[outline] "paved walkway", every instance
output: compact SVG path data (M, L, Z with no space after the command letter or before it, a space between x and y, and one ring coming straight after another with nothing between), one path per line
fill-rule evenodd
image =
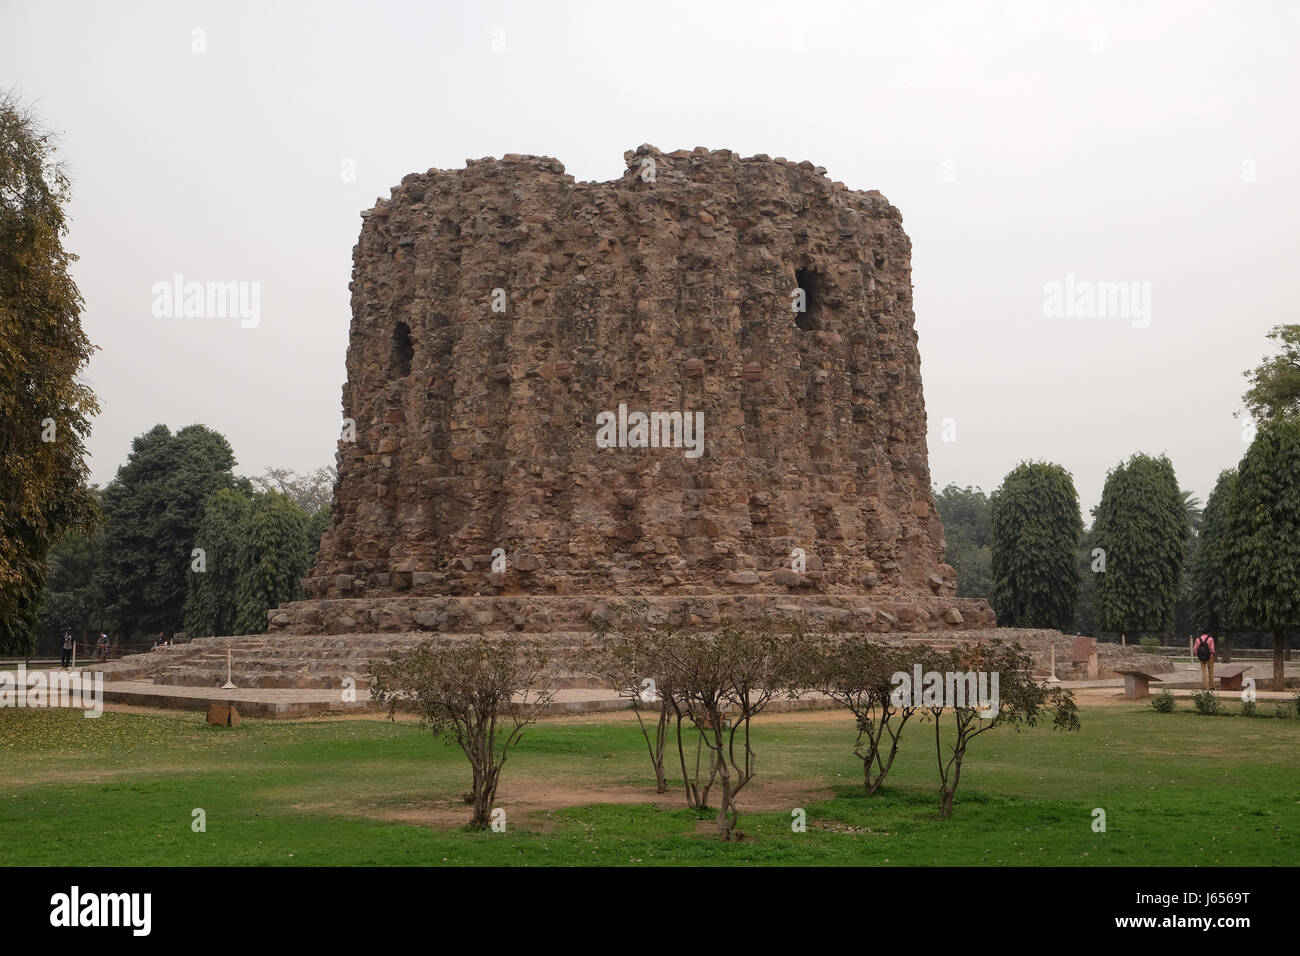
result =
M1167 690L1177 697L1187 697L1201 689L1201 675L1199 663L1175 662L1173 671L1162 674L1160 682L1152 681L1150 687L1152 694ZM1122 677L1096 680L1062 681L1060 686L1072 690L1084 690L1114 688L1122 692L1125 683ZM1244 674L1257 680L1272 678L1272 660L1245 660L1237 659L1232 664L1244 664L1248 667ZM1257 700L1273 700L1282 701L1293 700L1300 692L1300 688L1288 688L1281 691L1255 690ZM1300 662L1285 662L1285 676L1289 679L1300 677ZM1220 690L1216 676L1215 690L1218 695L1229 698L1240 699L1241 691ZM1216 664L1216 671L1229 664Z

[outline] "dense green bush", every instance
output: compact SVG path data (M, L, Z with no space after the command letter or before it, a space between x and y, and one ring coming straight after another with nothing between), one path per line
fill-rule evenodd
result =
M1204 690L1196 692L1191 695L1196 712L1202 715L1215 715L1221 713L1221 705L1219 699L1213 691Z
M1170 691L1166 690L1152 696L1151 703L1152 708L1161 713L1170 713L1175 709L1176 703L1174 695Z

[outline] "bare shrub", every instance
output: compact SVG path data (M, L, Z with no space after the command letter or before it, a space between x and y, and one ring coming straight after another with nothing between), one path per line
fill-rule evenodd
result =
M656 792L661 794L669 792L664 762L669 735L671 696L662 685L663 677L655 673L658 640L663 638L646 625L643 604L634 607L631 615L621 609L613 619L593 618L591 623L595 644L579 654L575 662L577 667L607 682L622 697L629 699L647 748L656 780ZM679 743L681 715L677 717ZM688 802L691 787L687 782Z
M676 634L658 645L658 672L663 674L676 706L701 731L703 742L713 756L721 792L716 828L723 841L736 837L736 796L756 775L756 757L750 723L777 696L797 697L803 634L796 623L766 621L757 625L742 627L726 623L707 633Z
M918 662L930 670L930 655L927 649L908 649L871 640L864 634L839 638L834 636L807 643L808 685L830 697L853 714L857 724L857 737L853 752L863 762L864 786L868 795L875 795L882 785L897 754L903 729L912 716L922 708L910 699L894 704L894 675Z
M945 819L951 816L964 758L974 738L998 725L1011 724L1019 731L1021 725L1036 726L1051 710L1053 730L1079 731L1080 725L1077 706L1070 691L1040 685L1034 675L1035 666L1032 658L1017 647L996 640L991 642L967 644L931 656L930 671L942 673L984 672L998 677L998 699L991 715L978 701L944 702L942 692L937 700L923 695L923 705L935 726L935 742L940 781L940 818ZM943 730L948 723L953 724L955 737L946 756L943 747Z
M371 665L371 698L387 706L390 721L399 705L412 707L420 714L422 723L449 746L458 744L471 764L473 778L469 801L473 806L472 827L487 828L500 776L511 748L520 741L525 728L537 720L554 695L544 653L536 644L525 642L491 641L481 636L466 643L448 646L425 642L408 652Z

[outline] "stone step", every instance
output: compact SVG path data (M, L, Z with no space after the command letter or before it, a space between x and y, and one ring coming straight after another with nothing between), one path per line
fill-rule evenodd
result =
M358 688L368 687L370 663L387 659L392 651L409 649L429 640L449 646L477 639L477 633L439 633L407 632L334 635L281 634L196 639L190 643L125 657L103 667L108 681L141 681L170 686L219 687L227 681L227 659L234 683L239 687L331 690L341 688L344 677L353 677ZM1073 639L1052 631L977 629L962 631L880 634L875 637L902 645L921 644L944 650L975 640L1026 640L1038 670L1046 675L1049 645L1057 646L1058 676L1067 679L1074 673L1064 652ZM556 682L563 688L600 687L600 682L573 670L562 658L565 653L589 646L592 639L588 632L568 630L539 635L516 632L491 636L540 642L560 659L554 662ZM1099 644L1103 676L1122 660L1145 660L1149 655L1134 658L1135 649Z
M276 689L343 689L343 677L353 677L356 682L354 686L357 690L369 689L368 677L351 674L338 674L302 673L287 671L271 671L262 673L247 673L235 675L234 683L241 688ZM205 687L221 687L225 682L225 673L215 674L204 671L179 670L160 675L152 681L160 686ZM552 685L560 689L598 689L605 686L584 675L557 675Z

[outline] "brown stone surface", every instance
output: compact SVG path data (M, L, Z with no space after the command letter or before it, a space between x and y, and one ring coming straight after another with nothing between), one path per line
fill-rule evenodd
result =
M995 618L984 600L902 594L878 599L852 595L705 594L700 595L635 597L595 595L444 596L440 597L382 596L299 602L280 608L271 632L334 634L354 632L399 632L410 631L468 633L477 631L546 633L587 629L591 616L607 618L617 609L645 602L653 620L676 626L710 626L722 621L741 622L764 617L794 617L811 626L875 632L945 630L994 626Z
M208 709L207 716L207 724L218 726L238 727L242 722L237 708L233 705L227 705L211 704Z
M942 562L943 530L932 500L910 274L910 245L898 211L877 192L848 191L812 165L698 149L668 153L646 145L626 154L627 172L613 182L576 182L554 158L511 155L409 176L364 216L354 261L351 328L342 414L355 421L356 443L341 442L333 522L306 583L309 600L271 611L273 631L549 629L616 596L662 596L679 602L754 597L723 612L735 618L790 602L878 631L993 625L987 602L955 599L955 573ZM703 413L703 455L689 458L681 447L597 448L597 414L628 411ZM453 599L553 597L474 607ZM807 294L807 312L791 311L796 286ZM806 553L806 571L790 569L795 548ZM504 573L492 568L496 548L508 558Z

